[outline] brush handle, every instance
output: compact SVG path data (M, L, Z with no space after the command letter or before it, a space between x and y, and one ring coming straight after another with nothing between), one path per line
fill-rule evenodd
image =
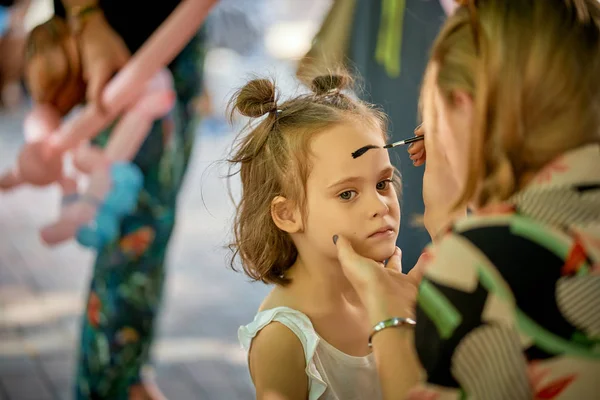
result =
M399 146L405 145L419 141L423 140L424 136L422 134L421 136L417 136L406 139L389 144L384 146L384 148L393 148Z

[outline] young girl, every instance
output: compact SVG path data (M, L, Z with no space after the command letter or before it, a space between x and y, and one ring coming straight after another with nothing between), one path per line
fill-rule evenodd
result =
M259 399L379 399L381 394L373 357L368 345L371 324L367 321L364 307L340 269L332 236L341 232L348 236L357 252L374 260L398 263L400 252L395 246L400 219L396 172L385 149L386 129L383 114L343 93L351 80L344 75L318 76L312 83L313 92L278 104L274 83L267 80L253 80L240 90L232 101L233 109L248 117L266 117L238 142L232 162L240 166L242 193L234 224L235 241L232 246L241 259L244 270L251 278L276 285L261 306L253 322L239 329L239 341L249 352L249 368Z

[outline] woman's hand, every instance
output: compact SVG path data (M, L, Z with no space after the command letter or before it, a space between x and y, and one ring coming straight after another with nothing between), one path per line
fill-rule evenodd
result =
M82 78L80 58L78 54L78 47L75 39L71 34L65 21L59 17L54 17L44 23L37 26L31 31L27 39L25 63L25 79L28 90L34 103L50 105L62 116L66 114L76 105L82 102L85 97L85 85Z
M422 140L417 142L412 143L408 148L409 157L413 162L413 166L420 166L424 164L426 160L426 153L425 142L426 141ZM419 125L414 132L416 136L424 136L424 130L422 125Z
M355 252L349 241L343 237L337 235L334 239L338 252L338 259L345 275L355 289L367 311L371 325L374 325L381 321L394 317L413 317L418 285L423 275L423 263L419 262L407 275L401 272L401 251L397 247L394 254L385 265L361 256Z
M130 57L130 53L123 40L110 26L101 12L96 12L88 17L82 30L79 37L79 47L81 54L84 81L87 85L86 97L88 102L96 104L102 110L101 98L104 87L113 76L126 64Z
M415 303L425 264L423 255L415 266L407 275L401 272L401 252L399 247L385 265L357 254L350 243L346 238L334 236L340 263L345 275L356 291L367 312L370 324L374 326L378 323L394 317L407 318L414 318ZM419 383L421 367L414 349L414 331L408 327L402 327L395 329L385 329L373 337L372 345L384 399L404 399L409 391Z
M74 36L63 19L56 17L36 27L28 36L26 67L26 81L33 100L37 103L48 103L57 108L62 116L74 106L84 100L84 92L88 102L94 103L102 109L101 98L104 87L116 72L128 62L130 54L124 42L108 24L100 11L88 16L79 36Z

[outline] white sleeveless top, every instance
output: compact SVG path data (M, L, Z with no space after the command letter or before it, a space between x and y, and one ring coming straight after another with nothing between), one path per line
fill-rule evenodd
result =
M259 312L251 323L238 329L238 338L243 348L248 352L252 341L259 331L273 321L279 322L289 328L298 338L302 344L304 350L309 389L308 400L375 400L382 399L382 396L373 353L363 357L356 357L345 354L321 338L316 332L309 318L304 314L296 310L286 307L279 307Z

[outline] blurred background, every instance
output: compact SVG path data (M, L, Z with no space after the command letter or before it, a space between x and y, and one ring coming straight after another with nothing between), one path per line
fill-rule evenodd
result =
M165 301L159 322L159 333L153 350L158 385L169 399L250 399L254 396L246 365L246 358L237 341L237 327L251 321L268 288L260 283L250 284L244 275L229 270L227 262L230 251L224 249L233 209L223 177L226 171L219 161L224 159L234 134L223 118L227 98L254 73L275 76L284 92L294 93L298 85L294 78L296 62L309 48L313 37L330 5L329 0L222 0L213 11L207 24L209 49L204 67L205 95L197 101L198 111L202 116L191 164L180 200L179 220L169 253ZM72 385L78 341L80 317L84 309L84 298L92 268L93 254L75 243L49 248L40 243L38 229L58 216L59 192L55 187L40 189L25 187L9 193L0 193L0 375L0 399L68 399L72 397ZM28 30L52 16L52 0L32 0L24 16L22 30L7 30L6 9L0 21L0 53L2 96L0 115L0 172L11 166L23 141L22 121L31 104L19 79L24 40Z

